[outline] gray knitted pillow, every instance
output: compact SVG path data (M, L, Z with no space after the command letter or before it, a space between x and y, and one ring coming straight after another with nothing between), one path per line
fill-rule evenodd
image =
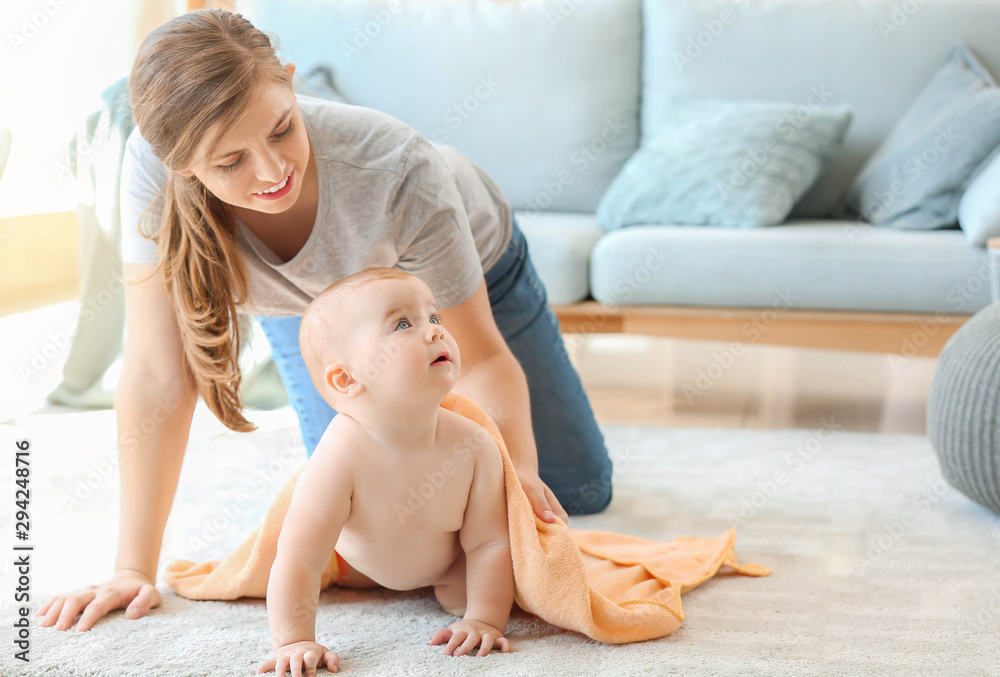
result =
M974 315L948 341L939 357L929 395L927 410L927 434L937 453L943 475L950 484L970 498L995 512L1000 513L1000 367L1000 303L994 303Z

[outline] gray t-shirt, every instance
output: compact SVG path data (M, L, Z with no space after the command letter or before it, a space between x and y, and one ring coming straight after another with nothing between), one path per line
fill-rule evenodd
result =
M316 221L307 242L294 258L284 263L237 218L236 240L247 270L250 296L240 309L253 315L300 316L311 300L335 281L370 266L393 267L419 276L430 288L440 309L458 305L473 295L484 275L509 247L512 229L510 205L495 182L483 169L450 146L432 143L403 122L378 110L296 95L313 150L319 184L319 203ZM143 224L143 233L153 233L159 226L163 199L156 200L168 172L136 128L128 139L123 162L121 190L122 254L124 262L157 263L156 243L139 232L138 221L144 211L157 200Z

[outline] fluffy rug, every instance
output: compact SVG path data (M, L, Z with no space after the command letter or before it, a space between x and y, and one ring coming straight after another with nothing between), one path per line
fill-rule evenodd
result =
M321 595L317 639L341 655L341 673L352 675L676 675L988 675L1000 667L1000 518L946 486L925 436L843 433L833 421L827 429L774 431L603 426L615 464L614 501L602 515L571 518L571 526L623 532L661 541L681 535L715 536L731 525L737 529L737 554L774 570L769 578L717 577L682 597L687 621L669 638L631 645L604 645L516 612L506 630L514 652L485 657L449 657L427 643L435 630L451 622L428 588L411 592L328 590ZM113 411L25 416L1 426L7 459L0 472L9 509L13 501L13 440L31 439L31 599L30 664L15 661L12 639L0 659L1 675L251 675L270 651L265 601L244 599L233 603L187 601L161 583L162 605L136 621L115 610L85 633L38 627L33 614L50 596L105 579L113 570L117 525L118 482ZM202 561L222 557L255 527L280 486L305 459L290 409L252 414L261 430L242 435L225 431L200 404L160 558ZM5 591L0 610L9 637L15 619L13 549L0 566ZM2 511L9 542L13 543L12 509Z

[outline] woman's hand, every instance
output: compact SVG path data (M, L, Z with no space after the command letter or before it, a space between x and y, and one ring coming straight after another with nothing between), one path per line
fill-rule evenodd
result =
M537 473L529 470L522 471L517 470L518 478L535 512L544 522L554 523L557 515L564 523L568 523L568 515L554 494L540 478Z
M35 615L46 617L37 624L45 628L54 624L57 630L69 629L81 609L84 613L75 629L80 632L88 630L99 619L110 611L128 606L125 614L126 618L135 619L142 617L152 608L160 606L161 602L160 594L150 577L133 570L120 570L110 579L100 584L87 586L69 594L53 597Z
M448 642L443 652L448 655L459 656L471 652L476 646L482 645L477 655L482 657L488 655L494 646L504 653L510 652L510 641L503 636L502 631L488 624L472 619L462 619L435 633L430 642L431 646Z
M275 670L277 677L285 677L286 671L291 672L293 677L315 677L318 667L325 667L331 672L339 672L339 658L337 654L321 645L311 641L299 641L279 647L272 652L272 656L258 667L257 674L261 674Z

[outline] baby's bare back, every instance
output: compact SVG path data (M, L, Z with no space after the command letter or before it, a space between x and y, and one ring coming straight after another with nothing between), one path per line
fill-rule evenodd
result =
M470 452L479 426L465 417L445 409L440 409L435 448L386 451L376 444L361 425L341 413L337 433L348 438L350 443L336 445L349 456L355 479L350 514L341 531L335 550L351 567L385 588L407 590L436 584L448 571L461 552L459 537L472 483L475 458Z

